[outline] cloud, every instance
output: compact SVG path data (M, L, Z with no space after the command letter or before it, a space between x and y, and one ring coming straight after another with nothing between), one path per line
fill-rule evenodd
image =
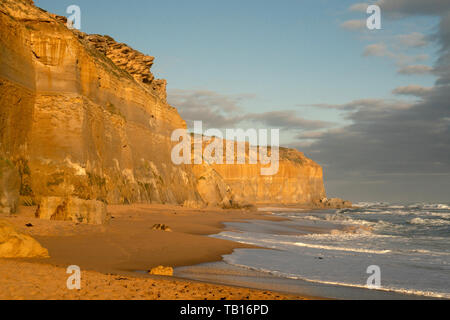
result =
M381 111L386 110L405 109L409 108L412 104L402 101L395 100L375 99L359 99L343 104L315 104L311 106L320 108L341 110L344 111L355 111L363 109L372 110L377 110Z
M295 111L289 110L282 111L273 111L271 112L247 114L244 118L248 121L256 121L264 124L270 127L274 127L287 130L313 130L320 129L333 126L334 124L329 122L317 120L311 120L307 119L297 116Z
M357 3L353 5L349 8L350 11L361 12L366 12L369 5L368 3Z
M327 132L325 131L307 131L309 132L304 132L299 134L295 136L295 139L301 140L306 139L316 139L321 138L326 135Z
M243 118L239 113L243 111L239 105L241 101L254 97L251 95L245 95L227 96L212 91L204 90L196 90L192 91L175 89L168 92L168 100L170 104L175 106L179 111L182 117L189 123L195 121L203 121L206 127L215 128L221 128L229 126L233 126Z
M417 85L409 85L407 86L399 87L393 90L393 94L400 95L407 95L419 97L424 97L430 94L433 90L433 88L425 87Z
M430 74L433 72L434 68L424 65L410 65L400 68L398 71L399 74L406 75L421 75Z
M269 127L278 128L287 131L297 131L314 130L326 128L333 126L334 124L329 122L317 120L310 120L298 116L296 111L292 110L283 110L258 113L244 113L239 104L243 101L254 97L253 95L245 94L228 96L211 91L203 90L195 90L193 91L176 89L169 91L168 98L169 103L178 109L181 115L187 122L191 128L194 121L202 121L205 128L236 128L242 126L246 123L259 123Z
M412 48L423 47L427 45L428 45L428 41L425 36L421 33L417 32L413 32L409 34L399 35L395 37L398 42L402 45L406 47L414 47Z
M365 47L363 54L363 56L368 57L374 56L375 57L386 57L391 59L395 61L398 66L404 66L408 64L414 63L427 60L430 56L423 54L413 56L409 56L402 53L397 53L389 50L386 44L382 42L378 43L372 44Z
M341 27L348 30L362 30L366 28L367 26L367 24L365 20L348 20L350 21L345 21L345 22L341 24Z
M301 150L324 166L328 190L332 195L338 195L357 200L362 199L392 201L448 201L450 166L450 1L392 0L384 1L386 10L405 15L438 15L441 20L435 39L440 44L439 59L434 67L422 65L408 65L400 67L399 74L427 74L432 72L439 77L434 87L430 88L414 85L399 87L393 90L393 94L418 96L420 100L413 102L397 100L361 99L338 105L315 105L324 108L333 108L344 111L346 118L352 122L338 131L331 129L315 137L309 135L309 144L305 144L305 136L297 136L297 141L292 144L302 146ZM392 53L386 46L378 44L367 49L367 55L388 56ZM376 184L370 184L374 181L380 181Z
M363 55L367 57L370 56L376 56L381 57L390 56L394 55L387 49L387 46L383 43L376 43L378 44L373 44L366 46Z
M440 15L445 12L450 10L450 1L446 0L381 0L376 3L381 7L381 10L387 12L402 15Z

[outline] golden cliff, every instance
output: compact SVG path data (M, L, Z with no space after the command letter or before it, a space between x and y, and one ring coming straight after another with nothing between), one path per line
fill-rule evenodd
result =
M1 0L0 6L0 161L12 164L17 170L22 200L28 203L40 203L43 197L54 197L95 200L110 204L123 204L140 202L197 205L212 205L232 206L241 201L252 203L318 203L325 195L321 167L297 151L283 149L281 153L280 169L277 175L270 177L259 176L259 165L225 165L177 166L171 162L171 151L175 143L170 140L174 129L186 128L185 122L166 100L166 81L155 79L150 70L155 58L143 54L107 36L91 35L66 28L66 19L49 13L34 6L32 0ZM1 197L11 193L2 184Z
M244 201L252 203L267 204L285 203L286 204L310 204L319 203L326 195L323 180L323 171L321 167L313 161L307 158L299 151L281 148L280 153L279 169L276 174L265 176L261 175L261 168L267 166L257 165L225 165L214 165L212 166L230 187L237 201Z

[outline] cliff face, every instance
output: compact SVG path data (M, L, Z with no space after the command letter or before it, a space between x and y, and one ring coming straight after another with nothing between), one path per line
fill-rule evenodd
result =
M323 179L323 169L313 161L305 157L303 153L296 150L279 148L279 160L277 173L273 175L262 175L262 169L272 166L259 164L253 165L249 164L250 145L246 144L245 151L245 164L237 164L237 157L235 153L235 164L226 164L226 151L224 151L222 164L194 165L194 173L199 181L199 193L206 202L217 201L216 197L220 193L224 206L235 203L270 204L305 204L321 206L320 201L326 197ZM227 140L213 138L223 145L223 150L226 150ZM203 142L202 147L203 153L210 142ZM211 194L212 190L216 190L215 195ZM234 151L238 150L236 143Z
M251 203L268 204L282 203L289 204L299 203L300 204L310 204L317 203L326 196L323 180L323 171L321 167L313 161L307 158L301 153L295 150L284 149L280 149L280 160L278 173L272 176L261 176L261 168L268 166L256 165L214 165L212 166L230 187L237 201L246 201Z
M20 194L39 202L41 197L53 196L100 200L111 204L147 202L180 204L184 203L218 205L232 201L233 197L250 202L308 202L325 197L320 166L300 154L290 158L284 155L278 175L271 177L260 177L258 166L243 165L223 166L175 166L171 160L171 151L174 144L170 139L173 130L187 127L177 110L166 103L166 81L155 79L150 70L155 58L143 54L106 36L88 35L65 27L66 18L50 14L34 6L30 0L1 0L0 8L0 156L15 164L20 177Z
M66 28L63 19L46 13L31 5L28 1L4 0L0 4L0 28L2 36L0 40L0 131L1 153L12 160L19 168L23 184L21 194L25 196L64 196L73 195L83 199L99 199L111 203L153 202L164 203L182 203L186 200L197 201L196 182L189 167L172 166L170 157L172 145L170 135L173 130L186 126L176 110L165 102L165 96L159 93L160 81L155 80L148 70L140 75L139 71L150 64L152 58L141 55L134 60L125 53L128 48L109 39L103 42L107 53L96 50L94 38ZM112 62L127 58L132 61L131 65L118 66Z

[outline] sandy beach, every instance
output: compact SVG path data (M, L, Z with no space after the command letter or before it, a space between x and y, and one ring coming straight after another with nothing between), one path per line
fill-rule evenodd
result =
M211 284L181 279L147 275L146 271L158 266L182 267L221 260L222 255L231 253L235 248L252 248L235 242L211 238L206 236L222 231L224 227L223 222L242 221L254 219L263 220L281 220L263 213L255 211L193 210L173 206L152 205L134 205L130 206L112 206L107 207L113 218L107 225L99 226L79 224L68 222L38 220L34 217L35 207L23 207L17 216L4 217L21 231L32 236L48 249L51 257L47 259L28 259L12 260L0 259L0 299L172 299L193 300L216 299L250 300L267 299L305 299L305 297L274 292ZM69 291L66 286L67 277L66 268L71 265L78 265L82 271L82 291ZM155 231L151 228L156 224L166 224L173 232Z

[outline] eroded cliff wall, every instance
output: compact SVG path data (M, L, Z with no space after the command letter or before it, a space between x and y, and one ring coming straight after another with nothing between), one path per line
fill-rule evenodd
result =
M1 154L15 162L20 171L22 182L21 195L34 197L74 195L82 199L97 199L112 203L153 202L164 203L182 203L186 200L199 201L196 191L196 181L189 167L172 165L170 156L172 145L170 135L173 130L186 126L176 110L166 103L165 94L161 94L161 81L155 80L148 70L139 75L141 61L146 67L154 59L142 55L135 60L128 58L135 66L125 66L123 70L110 59L126 58L126 45L115 43L110 37L104 46L112 49L106 53L96 50L91 37L67 28L63 18L49 14L33 6L30 1L2 0L0 4L0 129ZM134 76L128 73L134 67Z
M209 138L202 143L203 154L208 145L217 139L219 145L223 145L223 158L220 164L216 161L201 165L194 165L194 172L199 182L198 192L206 202L216 202L216 198L219 193L223 199L223 205L227 205L231 199L231 207L233 203L244 204L300 204L321 206L319 202L326 197L322 167L297 150L283 148L279 148L279 160L275 166L272 162L277 160L272 159L270 164L262 165L259 160L257 164L250 164L250 149L248 143L245 144L245 164L238 164L238 144L234 142L234 164L227 164L226 145L231 142L214 137L211 142ZM263 169L273 168L274 175L262 175ZM259 149L255 149L256 154L260 153ZM197 140L193 145L201 143ZM195 154L192 161L194 163Z
M230 187L237 201L246 201L251 203L266 204L274 204L278 203L291 204L318 204L320 200L326 197L323 179L323 171L321 167L313 161L307 158L301 153L296 150L285 149L281 148L280 153L279 169L276 174L267 176L261 175L261 168L268 166L256 165L214 165L212 166Z
M150 70L155 58L143 54L107 36L91 35L66 28L66 19L49 13L34 6L31 0L0 0L0 156L15 164L20 176L20 194L38 203L42 197L75 197L88 200L99 200L111 204L143 202L202 205L232 205L239 201L265 203L310 203L325 197L321 167L294 150L282 152L279 173L271 177L260 176L260 165L227 165L175 166L171 160L171 151L175 143L170 140L172 131L187 126L176 110L166 102L166 82L155 78Z

